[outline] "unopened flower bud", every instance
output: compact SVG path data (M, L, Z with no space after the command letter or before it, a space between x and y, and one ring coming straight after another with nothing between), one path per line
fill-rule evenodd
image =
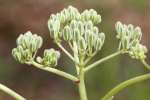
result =
M85 23L85 30L92 30L93 29L93 25L92 21L89 21Z
M77 21L76 20L72 20L70 24L70 27L73 29L77 28Z
M130 51L129 52L129 53L132 58L137 59L144 60L146 57L145 53L147 53L147 49L144 45L138 44L136 46L132 47Z
M75 28L73 31L73 40L75 41L79 41L81 34L80 36L80 32L79 29Z
M27 62L31 60L35 52L37 52L37 51L42 45L43 41L41 37L35 34L34 35L29 31L24 34L22 34L18 37L17 42L17 48L15 48L12 50L12 54L15 59L20 62L23 63Z
M121 42L122 44L122 48L126 50L128 50L130 45L129 42L130 42L128 37L124 37Z
M52 67L57 65L57 60L59 59L60 55L61 54L57 51L53 49L46 49L44 52L43 60L42 64L46 66Z
M136 27L133 34L134 35L134 39L138 39L140 42L142 35L141 28L140 27Z
M73 35L71 28L68 26L66 26L63 31L63 38L65 41L69 41L72 40L72 33Z
M105 40L105 35L102 31L100 34L99 32L99 37L101 40L103 44Z
M101 39L99 38L97 39L96 39L94 47L95 47L96 51L101 50L101 48L103 44Z
M80 49L84 51L86 50L87 46L86 42L85 42L84 38L81 37L79 41L79 49Z
M42 63L43 61L43 59L42 58L38 56L36 59L36 60L38 63Z
M121 22L119 21L118 21L115 26L117 33L117 38L121 38L121 35L123 31L123 26Z

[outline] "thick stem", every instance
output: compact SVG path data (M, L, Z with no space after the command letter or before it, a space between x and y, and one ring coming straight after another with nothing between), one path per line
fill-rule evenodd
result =
M30 63L28 64L31 64L40 69L50 72L63 77L73 81L76 82L80 81L79 80L78 78L74 76L63 71L61 71L57 69L49 67L44 66L33 61Z
M79 77L79 79L80 81L78 85L80 96L80 100L88 100L87 97L85 85L84 78L84 72L82 67L80 70Z
M8 94L17 100L26 100L26 99L14 91L7 87L2 84L0 84L0 90Z
M130 79L126 81L121 83L121 84L118 85L107 93L102 99L103 100L108 100L118 93L119 92L125 88L131 85L145 80L150 79L150 73L143 75L133 78Z
M99 60L94 63L90 65L85 68L85 72L88 72L90 70L103 62L104 62L112 58L121 54L122 52L123 51L119 51L117 52L112 54Z

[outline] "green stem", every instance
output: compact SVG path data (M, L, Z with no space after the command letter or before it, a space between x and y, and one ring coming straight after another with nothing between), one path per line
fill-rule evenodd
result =
M108 100L114 96L115 95L126 87L130 86L131 85L145 80L150 79L150 73L143 75L132 78L118 85L107 93L102 99L103 100Z
M143 65L149 70L150 70L150 65L146 63L148 62L144 61L146 60L142 60Z
M80 100L88 100L87 97L85 85L84 78L84 72L82 67L80 70L79 77L79 79L80 81L78 85L80 96Z
M3 91L11 96L17 100L26 100L26 99L14 91L7 87L2 84L0 84L0 90Z
M94 52L90 57L86 59L84 64L87 65L88 62L89 64L89 62L97 53L98 52Z
M78 82L80 80L78 78L74 76L63 71L61 71L57 69L49 67L44 66L35 62L35 61L32 62L28 64L31 64L40 69L53 73L68 79L74 81L74 82Z
M123 51L119 51L117 52L112 54L99 60L92 64L87 66L85 69L85 72L88 72L90 70L103 62L104 62L112 58L121 54L122 52Z
M61 44L57 43L58 47L69 57L72 61L75 61L73 56L64 48Z

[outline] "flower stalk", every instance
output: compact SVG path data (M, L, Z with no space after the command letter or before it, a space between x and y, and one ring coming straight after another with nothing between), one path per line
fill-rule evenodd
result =
M79 79L80 81L78 85L80 97L80 100L88 100L87 97L86 89L85 84L85 80L84 73L85 75L83 68L81 68L80 71L79 75Z
M117 52L112 54L97 61L92 64L87 66L84 70L86 72L90 71L92 69L98 65L112 58L121 54L122 52L123 51L119 51Z
M27 100L19 94L9 88L2 84L0 84L0 90L6 93L14 98L14 99L19 100Z
M119 92L125 88L131 85L141 82L145 80L150 79L150 73L143 75L132 78L126 81L121 83L121 84L118 85L107 93L102 99L103 100L108 100L114 96Z
M42 70L49 71L47 72L53 73L60 76L70 80L74 82L78 82L80 80L78 78L74 76L63 71L61 71L57 69L49 67L44 66L39 64L34 61L28 63L26 64L30 64Z

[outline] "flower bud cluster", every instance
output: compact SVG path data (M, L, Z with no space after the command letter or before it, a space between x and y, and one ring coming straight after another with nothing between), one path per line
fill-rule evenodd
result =
M105 38L105 34L100 32L95 24L97 24L101 22L101 17L96 11L92 9L83 11L80 15L79 11L77 9L71 6L67 7L69 8L63 10L59 13L51 15L49 20L48 22L48 26L50 31L50 35L54 40L55 42L59 42L62 40L63 40L73 45L73 41L74 42L77 44L79 53L81 53L87 55L93 55L91 54L99 50L100 50L104 42Z
M37 57L37 62L45 66L52 67L57 65L57 62L60 57L60 53L57 51L53 49L46 49L44 52L43 58L39 57Z
M35 33L34 35L29 31L24 34L21 34L17 39L17 47L12 50L12 54L15 59L20 62L23 63L30 61L33 57L34 55L34 53L36 53L38 49L42 46L43 41L41 37L36 35Z
M97 27L93 25L92 21L88 20L90 21L84 22L80 21L72 20L70 24L64 27L62 34L62 38L66 41L73 42L71 41L75 41L77 43L78 49L80 54L92 55L92 53L100 50L103 45L105 39L105 35L104 33L100 33Z
M141 28L137 26L138 27L135 27L132 25L131 24L127 25L120 23L122 22L117 22L116 25L117 37L120 41L120 44L119 49L123 49L123 50L128 52L131 57L137 59L144 59L146 57L145 54L146 52L147 54L147 50L145 46L141 44L140 43L142 35Z
M86 10L81 14L81 18L83 21L87 21L91 20L94 24L97 24L101 22L101 16L97 14L97 12L93 9L89 9L91 10Z
M57 42L59 42L61 37L61 33L60 32L62 27L64 27L64 25L68 23L72 20L79 20L81 16L80 15L79 11L75 8L71 6L70 5L67 9L63 9L60 13L54 14L51 15L49 20L48 23L48 27L50 31L50 36Z

